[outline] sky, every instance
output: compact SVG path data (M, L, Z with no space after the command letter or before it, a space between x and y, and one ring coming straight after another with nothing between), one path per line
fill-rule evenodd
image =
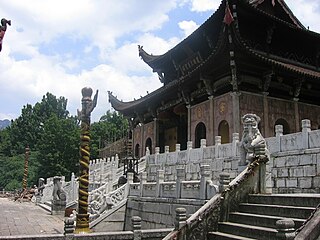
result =
M24 105L29 104L33 105L41 100L48 91L57 97L64 96L68 101L67 109L71 115L76 115L77 109L81 109L81 88L90 86L94 91L99 90L97 107L92 111L92 120L96 121L111 108L106 91L112 91L120 100L131 101L159 88L161 84L157 76L138 56L138 45L142 45L145 51L155 55L164 53L176 45L190 34L210 17L220 4L221 0L85 0L11 0L1 2L0 17L10 19L13 23L8 28L3 41L3 46L0 55L0 119L14 119L19 116ZM286 0L287 4L302 23L312 31L320 32L320 0Z

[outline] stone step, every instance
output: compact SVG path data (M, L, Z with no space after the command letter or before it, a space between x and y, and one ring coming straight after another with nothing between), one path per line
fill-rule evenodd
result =
M281 219L284 217L277 216L263 215L248 213L237 212L233 212L229 214L229 221L232 222L245 224L259 226L264 227L275 228L275 224L277 220ZM302 219L295 218L291 219L294 220L296 229L300 227L306 219Z
M274 194L270 195L264 194L250 194L248 202L251 203L261 204L276 205L296 206L305 207L317 207L320 202L320 194Z
M249 203L248 203L240 203L238 212L267 215L274 216L279 216L283 218L292 218L307 219L311 214L314 210L316 208L306 207L287 206L279 205L255 204Z
M254 238L250 238L239 236L238 236L231 234L220 232L209 232L207 238L209 240L255 240Z
M223 222L218 224L218 228L219 232L235 235L248 238L264 240L276 239L276 236L277 230L270 228L256 226L243 224L228 222Z

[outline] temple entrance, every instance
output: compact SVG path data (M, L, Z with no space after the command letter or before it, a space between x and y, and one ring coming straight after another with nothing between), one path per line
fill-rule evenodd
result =
M222 144L227 143L231 142L230 141L229 134L229 126L227 121L224 120L220 122L218 129L218 135L221 136L221 142Z
M195 129L195 148L199 148L200 147L201 139L206 139L206 127L204 123L200 122L201 123L198 123Z
M290 133L290 129L289 125L287 121L281 118L277 120L276 121L274 127L275 130L275 126L278 125L282 125L283 127L283 135L288 134Z
M140 158L140 146L141 145L137 144L136 143L135 150L134 154L135 158Z
M148 147L148 148L150 152L151 155L152 153L152 142L151 138L148 138L146 141L145 146Z

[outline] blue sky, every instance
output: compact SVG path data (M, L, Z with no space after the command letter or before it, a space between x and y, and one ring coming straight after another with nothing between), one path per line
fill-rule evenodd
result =
M100 117L110 108L107 97L107 90L112 91L119 99L130 101L156 89L161 86L157 76L151 70L138 56L138 44L143 45L146 51L153 54L162 54L173 47L192 32L208 18L220 4L220 0L71 0L12 0L1 2L0 18L12 19L12 26L8 27L0 56L0 82L1 86L0 103L0 119L14 119L20 115L22 107L28 103L33 105L41 100L48 91L58 97L63 96L68 99L68 109L71 115L76 115L76 109L81 107L81 88L88 86L99 90L98 104L92 115L94 121L98 121ZM287 0L286 2L305 26L309 26L312 31L320 32L320 0Z

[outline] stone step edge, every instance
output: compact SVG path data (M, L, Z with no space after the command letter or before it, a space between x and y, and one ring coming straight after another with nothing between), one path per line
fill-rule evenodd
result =
M249 228L251 229L264 231L272 233L276 233L277 231L276 229L272 228L263 227L251 225L237 223L229 222L219 222L218 225L222 225L231 226L242 228L249 229Z
M263 218L274 219L280 219L287 218L287 217L276 216L260 214L247 213L243 212L231 212L228 214L239 215L251 217ZM295 221L299 221L303 222L307 220L306 219L296 218L288 218L290 219L291 219Z
M283 205L279 205L265 204L249 203L240 203L239 206L249 206L256 207L254 206L261 207L267 207L280 208L293 209L310 210L312 211L316 208L314 207L305 207L297 206Z
M240 240L255 240L257 239L249 238L245 237L231 234L221 232L217 231L213 232L208 232L208 234L211 234L217 236L227 237L231 239Z

